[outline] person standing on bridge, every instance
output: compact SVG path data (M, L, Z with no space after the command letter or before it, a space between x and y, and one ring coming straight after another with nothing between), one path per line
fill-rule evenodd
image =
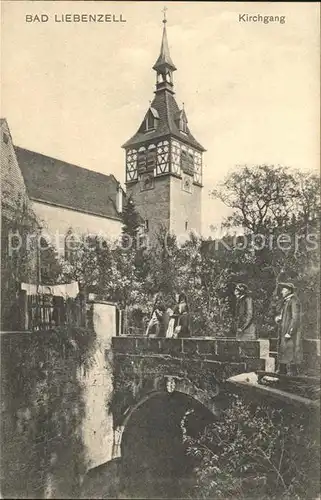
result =
M302 364L303 358L302 337L300 327L301 306L298 298L295 292L295 286L291 283L279 283L278 288L278 293L282 298L281 310L280 314L276 316L275 320L279 327L278 336L278 343L277 362L278 366L277 373L283 374L296 375L298 374L298 365Z
M234 333L237 340L256 340L256 330L254 321L253 300L251 295L246 284L242 283L238 283L235 287L234 293L236 298L235 313L233 328Z
M190 315L188 302L186 294L183 292L177 294L177 300L178 302L175 308L173 313L174 323L173 327L174 331L174 338L181 338L190 337L191 333L190 332Z
M162 292L159 292L156 296L150 321L149 321L146 332L146 336L155 337L164 337L166 332L165 319L165 311L166 311L164 299Z

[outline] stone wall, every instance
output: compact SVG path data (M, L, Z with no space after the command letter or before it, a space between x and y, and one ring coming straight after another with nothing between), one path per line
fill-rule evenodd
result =
M178 238L182 237L182 240L193 230L196 234L201 235L201 229L202 215L201 211L202 205L201 197L202 187L193 184L191 193L187 192L182 189L182 180L175 177L171 177L170 190L170 231L177 235ZM187 230L185 225L187 221Z
M123 426L124 420L137 404L154 391L166 392L168 383L173 383L177 390L195 398L215 414L215 404L213 400L219 393L219 386L232 376L237 374L259 370L274 370L274 359L269 357L269 340L243 341L238 341L231 339L196 338L182 339L135 337L114 337L112 341L114 360L114 392L111 406L115 426Z
M140 182L131 183L127 185L127 194L132 196L137 210L143 219L149 221L149 234L151 238L158 232L160 225L163 225L169 231L170 219L170 176L154 177L154 188L152 189L142 191Z
M49 339L50 331L44 334L23 332L15 333L10 332L1 336L1 435L2 439L1 454L1 493L3 498L37 498L67 496L77 490L79 477L84 472L85 466L84 449L81 437L81 424L84 412L84 403L77 375L77 365L72 354L55 356L56 349L51 347L53 338Z
M82 480L88 470L109 461L112 455L113 435L112 417L108 412L108 402L111 397L112 387L111 360L110 356L105 357L105 352L110 353L111 336L116 333L115 306L107 303L95 304L93 314L94 329L96 334L91 349L76 347L91 345L90 332L79 333L79 329L75 332L9 332L1 335L1 434L2 438L1 493L3 498L72 498L78 496Z
M84 396L86 408L83 424L83 435L86 452L86 458L87 468L91 469L111 460L112 456L113 440L113 421L112 416L108 411L108 403L111 398L113 389L111 347L111 337L116 334L116 309L114 304L102 303L93 303L93 317L94 327L97 337L97 345L93 360L93 364L87 372L82 374L82 381L85 387L85 391Z
M320 365L321 361L320 352L320 339L315 339L303 338L303 363L301 367L301 371L306 374L312 374L312 375L320 373ZM278 338L270 338L270 355L276 359L277 359L277 348Z
M154 188L146 190L142 190L140 181L133 183L129 183L127 187L127 193L132 196L137 210L144 220L149 220L149 234L153 239L153 235L157 232L160 225L163 225L168 230L180 237L181 236L186 237L192 229L201 234L201 187L193 185L191 194L182 189L182 179L172 176L166 175L154 178ZM188 223L187 230L184 224Z

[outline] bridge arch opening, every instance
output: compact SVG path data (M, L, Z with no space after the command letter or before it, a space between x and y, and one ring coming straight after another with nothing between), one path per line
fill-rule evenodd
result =
M183 393L176 391L172 393L154 393L134 410L127 421L122 435L121 448L122 463L121 472L122 498L184 498L194 483L193 473L194 459L186 454L186 445L183 441L184 426L190 436L196 435L216 418L206 407L193 398ZM186 416L184 425L182 425L182 419Z

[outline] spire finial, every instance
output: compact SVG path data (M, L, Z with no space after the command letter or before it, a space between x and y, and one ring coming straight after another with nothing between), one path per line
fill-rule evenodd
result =
M161 21L165 24L167 23L166 12L168 10L166 6L165 5L162 11L163 13L164 18L163 16L163 21Z

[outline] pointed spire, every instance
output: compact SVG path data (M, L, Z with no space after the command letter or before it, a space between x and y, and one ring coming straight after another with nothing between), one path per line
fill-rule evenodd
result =
M165 6L163 10L164 15L163 24L164 24L163 31L161 46L160 54L154 66L153 65L153 69L157 71L161 71L165 69L166 67L170 69L171 71L175 71L177 69L174 64L172 60L170 55L167 36L166 25L167 21L166 16L166 12L167 8Z

